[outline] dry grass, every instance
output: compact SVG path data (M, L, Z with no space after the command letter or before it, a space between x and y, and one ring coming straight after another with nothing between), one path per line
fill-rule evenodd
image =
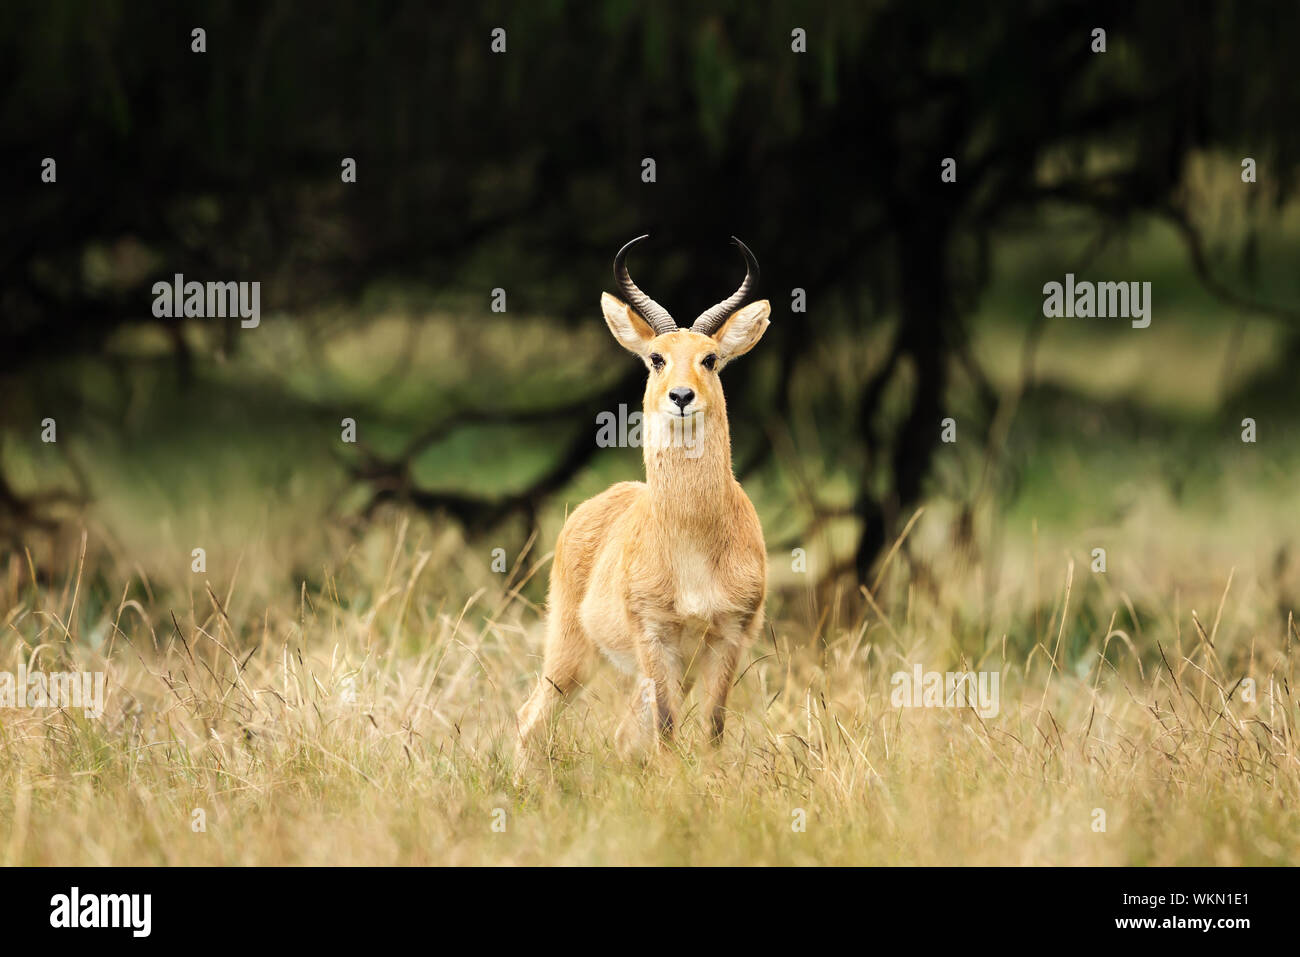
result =
M549 779L518 789L511 784L511 715L536 674L540 611L475 560L454 532L396 522L368 533L312 584L255 608L240 600L239 573L149 581L90 544L86 558L74 546L64 574L36 586L27 555L0 564L0 614L8 637L0 669L101 670L108 674L108 709L98 722L73 711L0 711L0 859L7 864L967 864L1268 864L1289 862L1300 833L1294 626L1259 582L1221 579L1144 618L1141 632L1121 630L1126 600L1088 585L1083 563L1041 560L1041 606L1028 579L998 587L993 601L1011 620L1010 637L975 619L969 595L990 581L986 560L967 555L941 569L944 588L928 587L903 548L876 596L789 596L771 601L772 627L737 680L726 741L711 752L690 720L681 743L644 767L620 766L610 741L625 689L604 673L555 726ZM969 709L898 709L890 701L890 675L915 663L940 672L960 664L1001 673L1001 712L983 719ZM546 574L543 558L512 576L512 582ZM195 808L206 813L206 831L192 830ZM1098 807L1107 814L1104 834L1093 829ZM794 829L798 808L806 812L806 831Z

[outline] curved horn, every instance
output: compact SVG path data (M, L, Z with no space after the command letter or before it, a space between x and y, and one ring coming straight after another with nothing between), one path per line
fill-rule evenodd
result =
M742 304L753 288L759 278L759 266L755 257L746 245L733 235L732 241L741 251L745 258L747 266L746 276L737 291L700 315L691 326L692 331L706 335L710 335L717 330L730 314Z
M628 250L639 241L648 238L648 233L630 241L619 250L614 259L614 276L619 289L628 303L650 324L656 334L660 335L677 330L677 324L667 310L645 294L633 283L626 267L625 260Z

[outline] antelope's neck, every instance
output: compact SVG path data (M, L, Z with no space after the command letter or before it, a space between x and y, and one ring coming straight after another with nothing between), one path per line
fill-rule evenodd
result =
M670 525L679 532L692 530L708 533L715 529L720 513L725 514L725 506L737 492L732 470L729 431L725 416L691 426L675 421L670 429L662 415L647 433L644 445L644 462L653 515L657 521Z

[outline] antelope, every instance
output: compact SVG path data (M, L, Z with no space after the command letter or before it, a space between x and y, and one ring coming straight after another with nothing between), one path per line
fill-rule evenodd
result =
M742 306L760 274L756 258L740 240L732 238L746 260L746 277L734 294L705 311L686 330L633 283L625 263L628 250L646 235L626 243L614 258L615 282L626 301L603 292L600 306L613 338L644 362L648 374L642 402L645 482L621 482L581 504L568 517L556 541L550 579L542 672L532 693L519 710L517 762L521 768L562 703L581 688L600 653L622 671L638 676L630 705L616 732L616 749L624 758L645 757L674 735L684 697L698 673L702 678L712 742L721 740L728 694L742 653L761 631L766 585L766 548L757 512L732 472L729 426L719 373L728 363L752 349L769 325L770 303L765 299Z

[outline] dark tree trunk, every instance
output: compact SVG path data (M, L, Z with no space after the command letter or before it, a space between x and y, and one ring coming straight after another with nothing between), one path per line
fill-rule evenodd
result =
M855 560L858 579L867 584L871 568L898 531L901 516L919 501L924 480L939 442L951 352L950 322L953 309L947 262L948 223L939 219L917 218L905 223L899 232L899 325L894 359L908 359L916 375L910 411L898 431L894 445L889 452L890 490L884 498L877 498L865 486L858 499L857 512L863 523ZM878 449L871 423L875 401L870 398L873 408L862 408L858 425L864 446L873 457ZM883 391L882 387L870 390L876 398Z

